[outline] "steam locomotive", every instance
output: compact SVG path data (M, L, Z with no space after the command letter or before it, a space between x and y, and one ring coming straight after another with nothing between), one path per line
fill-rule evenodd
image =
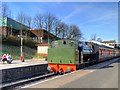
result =
M47 66L48 71L56 73L60 73L76 71L76 70L86 66L90 65L104 61L105 61L112 58L118 57L120 54L120 50L116 48L106 45L103 44L98 42L93 41L89 42L77 42L73 40L63 39L65 40L57 40L52 42L48 50L48 68Z

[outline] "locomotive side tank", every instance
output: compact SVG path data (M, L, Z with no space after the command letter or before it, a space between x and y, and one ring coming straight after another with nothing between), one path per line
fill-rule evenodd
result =
M76 69L76 63L79 63L79 53L77 48L77 44L72 40L58 40L53 42L52 41L50 48L48 50L48 70L54 72L62 72L75 71Z

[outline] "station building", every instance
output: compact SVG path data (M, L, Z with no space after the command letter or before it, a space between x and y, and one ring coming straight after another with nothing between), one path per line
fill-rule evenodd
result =
M20 29L22 29L23 35L27 34L24 32L29 29L29 27L18 22L10 18L6 17L2 18L4 17L0 18L0 35L4 36L5 37L12 35L15 36L20 34Z
M0 35L5 36L3 37L14 36L17 38L19 34L20 35L21 32L20 32L22 29L22 35L24 39L27 38L28 38L34 41L38 42L39 43L34 46L37 46L37 54L42 55L46 57L48 52L48 46L49 46L48 42L50 42L54 40L59 39L59 38L45 30L46 29L36 28L31 28L25 25L18 22L17 21L7 17L3 17L5 18L0 18Z
M0 18L0 35L4 36L5 37L13 35L11 36L17 36L21 34L20 30L21 31L22 28L22 34L24 38L28 38L38 42L39 43L48 43L48 35L49 37L50 42L51 41L55 39L56 39L58 38L54 35L50 33L44 29L38 28L31 28L14 20L10 18L6 17L2 18Z
M38 40L39 42L39 44L36 44L37 48L37 54L40 56L47 57L48 56L48 52L49 42L53 41L54 40L60 39L59 38L52 34L47 32L46 30L37 28L33 28L29 30L31 31L31 32L37 36L38 37L34 37L33 36L34 40ZM49 39L49 41L47 40ZM48 37L49 37L49 38L48 38Z
M59 38L45 30L46 29L36 28L32 28L31 27L30 32L32 32L32 35L33 33L36 37L31 36L33 37L33 40L38 40L40 44L41 43L45 43L43 44L48 43L48 36L49 38L49 42L53 41L54 40L59 39Z

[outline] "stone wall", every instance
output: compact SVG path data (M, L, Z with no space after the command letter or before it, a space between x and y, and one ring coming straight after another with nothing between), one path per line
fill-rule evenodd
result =
M39 64L41 65L36 65L30 66L20 67L14 68L4 69L0 70L1 74L2 72L1 78L2 76L2 81L1 79L0 83L6 83L18 81L24 79L25 79L36 76L45 74L46 72L47 74L47 64Z

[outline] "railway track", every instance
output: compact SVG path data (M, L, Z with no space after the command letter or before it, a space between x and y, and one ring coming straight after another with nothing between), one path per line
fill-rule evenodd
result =
M33 77L28 79L22 80L15 82L3 84L1 89L4 90L12 90L15 89L13 90L18 89L23 86L27 84L28 84L38 81L48 79L48 78L56 76L58 74L51 73L49 73L44 75Z
M59 74L50 73L43 75L34 77L32 78L27 79L16 82L5 84L2 85L2 90L12 90L15 89L13 90L17 89L15 90L22 88L20 87L24 86L28 84L30 84L40 81L45 80L51 78L55 76L59 76L57 75ZM96 68L96 69L104 67L116 61L117 61L117 57L116 60L111 61L113 60L111 59L109 60L110 62L107 61L97 64L87 67L83 68L83 70L86 69L90 69L92 66ZM102 64L102 63L104 63L103 67ZM97 66L97 67L94 66L98 65Z

